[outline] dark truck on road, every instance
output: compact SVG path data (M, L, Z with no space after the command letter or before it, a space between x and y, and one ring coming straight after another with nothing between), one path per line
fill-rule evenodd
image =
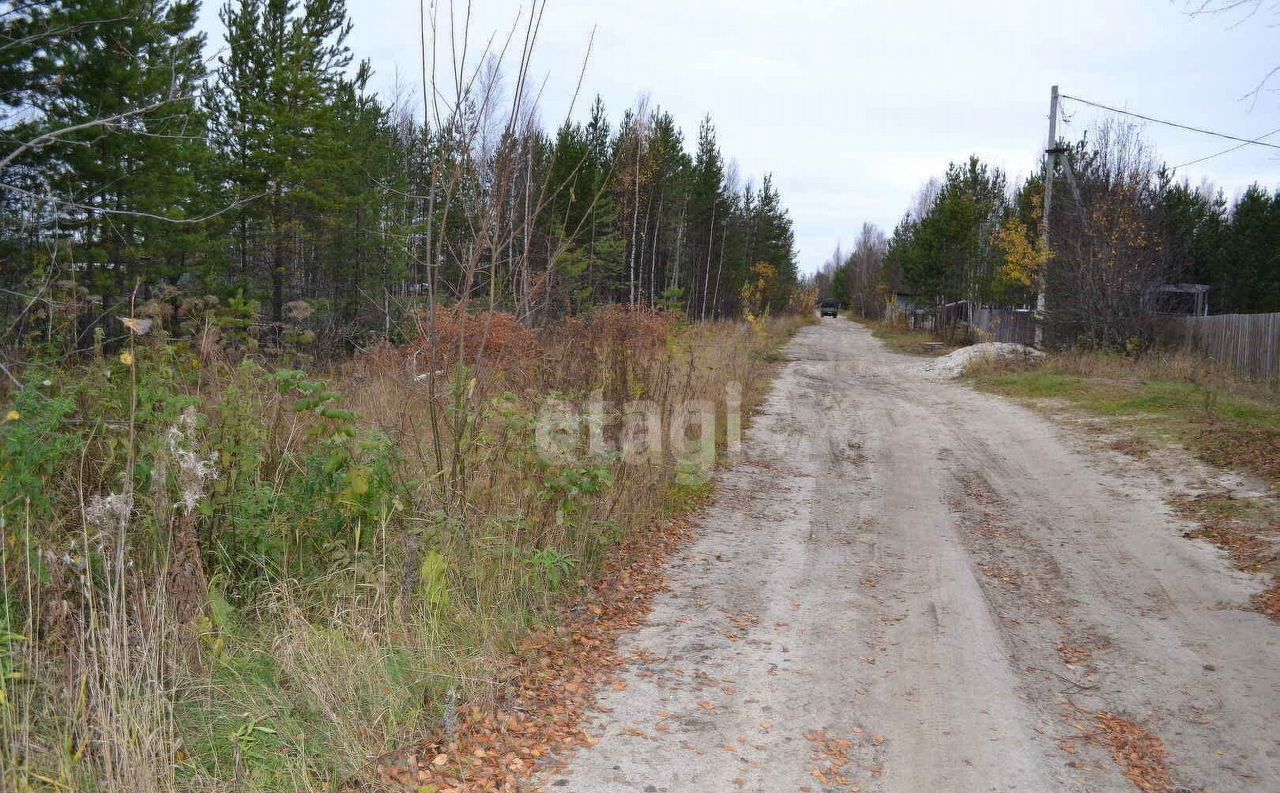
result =
M835 298L826 298L821 301L820 306L820 317L837 317L840 304Z

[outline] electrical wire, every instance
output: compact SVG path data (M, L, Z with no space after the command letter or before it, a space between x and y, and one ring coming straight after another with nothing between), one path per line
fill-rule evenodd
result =
M1280 144L1269 143L1259 139L1250 139L1161 119L1113 107L1077 97L1063 94L1059 97L1108 111L1141 119L1147 121L1185 130L1236 141L1244 145L1257 145L1270 148L1280 149Z
M1219 152L1174 166L1170 170L1175 171L1181 168L1196 164L1236 151L1249 145L1249 143L1240 143L1240 144ZM1260 141L1273 135L1280 133L1280 128L1278 128L1261 136L1257 139Z

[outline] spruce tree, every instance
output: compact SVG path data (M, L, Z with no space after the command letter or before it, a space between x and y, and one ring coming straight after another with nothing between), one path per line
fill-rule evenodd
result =
M1216 281L1220 285L1221 309L1242 313L1258 313L1280 311L1280 245L1280 190L1273 195L1256 183L1248 188L1232 208L1229 236Z

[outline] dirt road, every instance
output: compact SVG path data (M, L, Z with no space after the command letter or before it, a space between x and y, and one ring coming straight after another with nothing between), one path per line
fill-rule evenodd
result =
M803 329L787 349L791 357L748 437L743 462L728 472L692 546L671 566L672 590L659 599L648 625L623 641L634 661L617 690L605 692L593 731L600 743L574 757L567 770L544 780L550 790L651 792L859 790L910 793L989 791L1133 791L1126 769L1158 790L1280 792L1280 628L1243 608L1260 583L1231 569L1209 545L1189 540L1162 500L1167 486L1140 470L1123 471L1044 418L1007 401L922 375L920 359L888 353L862 326L840 319ZM1147 734L1161 740L1168 754L1166 774ZM1112 751L1133 752L1121 768ZM1096 715L1116 714L1107 731Z

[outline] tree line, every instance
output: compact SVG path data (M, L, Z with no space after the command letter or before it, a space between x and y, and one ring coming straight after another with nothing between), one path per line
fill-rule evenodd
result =
M221 10L225 41L215 62L204 61L205 36L196 30L198 0L50 0L11 7L0 19L0 113L0 247L6 344L37 339L73 351L120 330L108 318L144 308L154 322L178 321L195 300L280 326L304 320L309 333L358 345L372 335L392 335L405 313L426 306L465 304L506 311L532 326L610 302L662 306L697 320L736 316L759 287L759 263L769 264L764 308L783 309L797 280L791 221L771 177L745 181L720 149L711 117L703 118L691 148L672 115L641 100L613 122L598 97L586 122L567 121L552 133L544 130L528 75L530 45L513 61L487 51L424 70L421 100L406 86L384 97L371 89L371 70L348 46L351 23L343 0L228 0ZM536 38L535 15L530 15L525 41Z
M1039 171L1013 186L1004 171L975 156L950 165L944 176L927 181L888 239L871 224L865 225L852 255L838 250L819 275L820 286L867 316L880 317L894 301L930 308L962 300L975 305L1032 309L1042 283L1046 293L1045 323L1059 341L1118 347L1154 336L1157 314L1186 310L1162 287L1181 284L1206 284L1212 313L1280 312L1280 191L1255 183L1231 201L1208 181L1194 186L1159 161L1133 125L1109 121L1074 143L1061 142L1064 154L1056 171L1048 234L1044 233L1044 177Z

